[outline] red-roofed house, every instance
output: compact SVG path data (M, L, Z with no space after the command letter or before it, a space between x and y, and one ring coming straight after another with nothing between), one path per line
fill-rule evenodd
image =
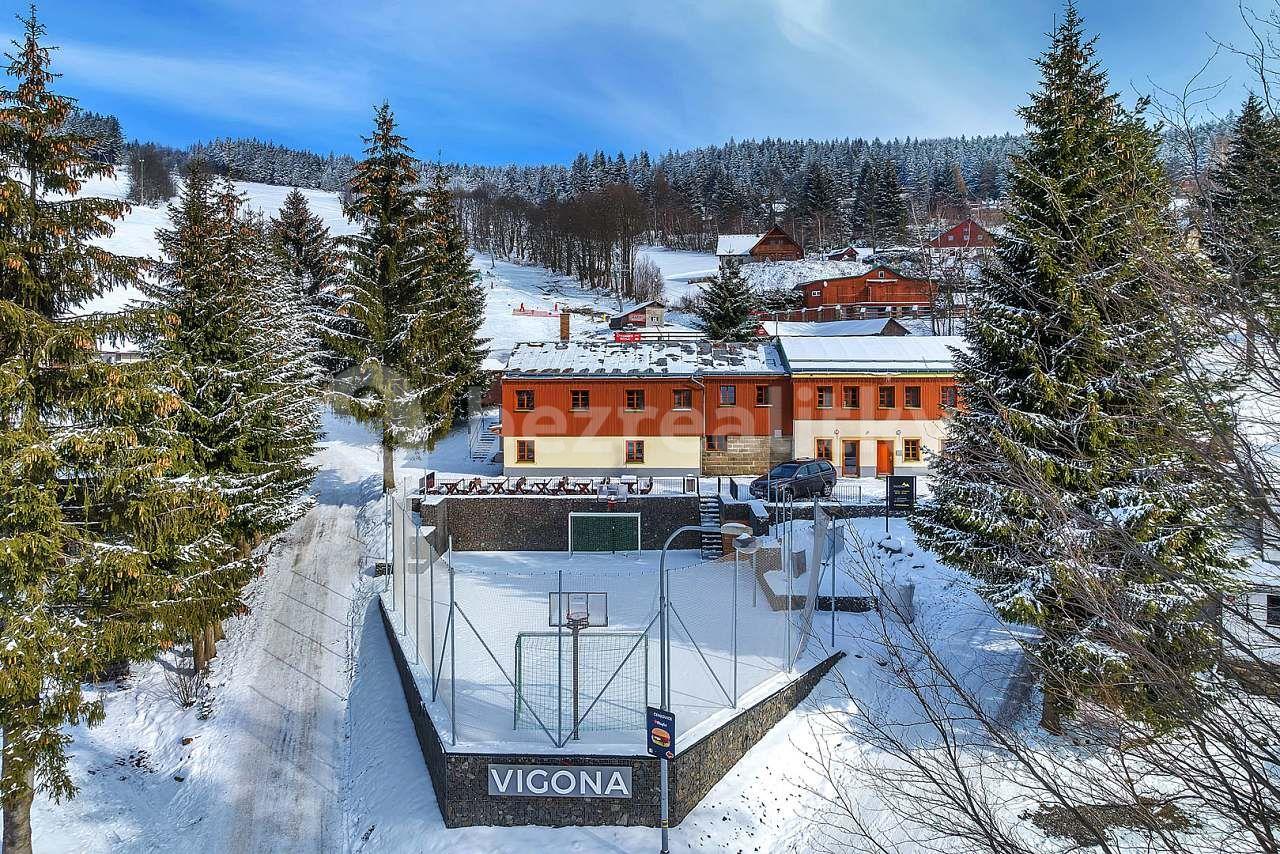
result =
M995 244L994 238L988 230L972 219L967 219L948 229L940 234L930 242L929 246L936 249L953 250L969 249L974 250L989 250L994 248Z

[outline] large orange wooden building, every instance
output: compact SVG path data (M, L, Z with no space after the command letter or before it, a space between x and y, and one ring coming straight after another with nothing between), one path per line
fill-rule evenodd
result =
M502 385L503 466L508 476L537 475L600 476L631 472L648 475L761 473L778 461L796 457L827 458L847 476L867 476L924 469L930 454L941 451L943 417L956 400L951 373L951 349L960 339L933 337L845 337L783 336L774 343L727 344L645 341L630 343L580 341L521 344L512 353Z

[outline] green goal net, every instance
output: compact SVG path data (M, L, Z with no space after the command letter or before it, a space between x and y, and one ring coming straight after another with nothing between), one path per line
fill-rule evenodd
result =
M646 633L583 630L575 638L573 632L520 632L515 641L515 691L514 729L519 730L547 728L551 733L575 731L586 732L644 729L648 702L648 639Z
M569 513L569 553L571 558L575 552L618 552L639 553L641 542L639 513Z

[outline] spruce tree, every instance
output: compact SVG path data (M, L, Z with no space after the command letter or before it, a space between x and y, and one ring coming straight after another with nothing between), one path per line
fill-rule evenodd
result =
M113 255L99 246L129 209L122 201L75 197L89 179L112 176L112 167L92 160L94 140L63 129L73 102L51 91L50 49L40 44L45 32L32 9L7 69L13 83L0 91L0 371L0 599L0 796L5 854L28 854L31 849L30 808L37 791L61 800L77 790L67 771L65 726L101 721L102 702L85 698L81 683L113 662L149 657L163 641L174 639L184 610L204 595L199 577L216 549L207 531L222 511L213 493L175 471L190 449L172 432L170 419L180 404L171 391L176 378L151 364L111 365L100 359L96 342L106 337L138 337L149 324L134 310L95 316L77 314L77 306L115 287L138 285L142 262Z
M1216 264L1231 276L1233 295L1240 305L1256 309L1269 325L1280 323L1280 122L1264 114L1262 101L1251 93L1233 127L1225 157L1211 169L1210 192L1207 207L1211 216L1205 236L1207 247Z
M309 505L307 494L315 469L307 462L318 438L317 377L310 358L311 338L296 281L281 268L269 248L266 230L261 221L242 213L243 202L227 179L219 188L201 162L189 166L181 195L170 208L171 228L156 232L165 259L157 267L157 281L145 287L151 301L144 307L171 318L172 331L149 342L146 353L157 364L172 365L184 378L177 430L195 446L190 471L216 485L228 509L220 529L224 539L236 549L239 557L225 567L229 577L246 580L257 567L248 554L264 538L287 528Z
M314 360L323 373L331 375L346 366L333 354L328 352L325 345L327 330L344 322L337 311L339 302L336 290L339 267L333 239L320 217L311 211L305 195L295 187L286 197L277 215L269 223L270 242L283 266L283 272L291 281L291 290L297 293L298 307L306 313L299 328L307 330L314 346Z
M900 241L905 238L908 215L906 205L902 197L903 193L896 165L891 161L885 161L882 165L875 185L872 203L875 210L874 218L876 240L885 242Z
M483 384L480 367L487 353L487 340L478 336L484 321L485 295L478 271L473 268L472 261L450 191L447 187L443 169L436 167L431 191L427 194L427 207L432 243L427 269L429 284L437 308L434 322L437 328L435 346L442 359L441 373L451 381L446 393L452 398L452 414L462 416L468 390ZM450 426L445 422L436 427L434 435L442 435Z
M696 314L699 320L699 326L711 339L719 341L747 341L753 337L757 324L753 316L756 305L755 296L750 286L741 275L739 264L735 261L726 261L719 274L704 286L698 300Z
M334 350L353 364L333 389L335 406L379 431L382 451L384 491L394 489L394 452L405 444L433 446L451 421L455 380L440 359L439 292L429 272L437 246L417 164L403 136L397 133L392 109L385 102L376 110L374 131L365 139L365 158L357 165L350 186L351 198L345 209L348 217L360 225L360 233L339 239L347 267L341 287L342 312L349 323L330 337Z
M1231 563L1220 524L1222 506L1184 441L1209 433L1189 406L1194 395L1169 354L1174 335L1195 346L1165 300L1163 276L1193 277L1203 274L1182 255L1180 236L1167 217L1169 192L1156 155L1158 139L1139 115L1126 113L1108 87L1076 10L1070 4L1049 48L1038 60L1043 82L1021 114L1028 125L1028 146L1013 162L1006 235L997 239L997 263L983 270L966 329L967 353L957 354L957 380L963 407L949 420L947 452L933 464L935 501L911 520L922 544L980 580L980 591L1006 620L1034 626L1042 635L1035 651L1044 690L1043 726L1054 731L1080 698L1100 697L1143 719L1165 721L1160 668L1192 674L1209 662L1217 645L1199 612L1223 585Z

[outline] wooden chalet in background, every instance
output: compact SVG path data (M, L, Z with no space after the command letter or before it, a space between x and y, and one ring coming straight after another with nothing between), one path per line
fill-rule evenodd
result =
M805 310L832 307L842 308L847 316L857 316L860 312L887 313L926 310L931 306L935 288L929 281L911 277L884 265L878 265L862 275L823 279L797 284L794 289L801 291Z
M665 324L666 305L660 301L652 300L627 307L609 319L609 328L615 330L621 330L629 327L633 328L660 327Z
M942 232L929 243L930 248L942 250L971 250L988 251L994 249L995 243L993 236L989 231L973 219L967 219Z
M722 266L727 260L735 260L741 263L751 263L763 261L789 261L802 260L804 256L803 248L779 226L775 225L763 234L726 234L718 236L716 254Z

